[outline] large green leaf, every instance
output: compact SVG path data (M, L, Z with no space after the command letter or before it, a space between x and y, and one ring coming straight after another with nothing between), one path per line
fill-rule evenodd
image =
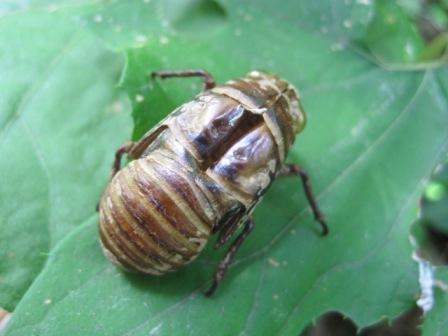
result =
M408 238L408 227L416 216L418 199L424 181L448 144L448 67L418 72L391 72L373 65L340 41L360 37L369 20L371 8L363 0L350 5L329 0L286 4L228 2L210 5L198 0L175 9L172 2L123 2L107 4L87 18L88 26L113 48L136 47L127 51L127 66L123 84L130 94L134 109L136 137L168 111L198 91L200 84L181 79L155 84L147 79L148 71L158 68L206 67L222 81L256 68L276 72L287 78L301 90L310 122L292 150L289 160L302 163L311 173L318 197L332 230L328 238L319 237L297 181L277 181L255 213L256 229L240 252L215 298L205 299L200 291L207 284L221 253L209 249L192 265L175 274L159 278L124 274L108 263L101 253L96 232L97 217L92 217L65 238L51 253L47 265L18 306L6 334L84 335L211 334L278 334L294 335L322 312L336 309L349 316L361 327L387 316L393 316L412 305L418 293L417 272ZM119 132L108 144L92 144L87 148L101 159L101 170L77 161L90 185L84 192L98 196L100 186L107 178L106 165L125 129L116 120L108 128L107 139ZM74 203L88 214L95 201L92 195L86 204L75 198ZM85 122L99 123L99 119L83 113ZM326 21L324 25L317 23L316 18Z
M51 14L46 10L29 10L6 12L0 19L0 86L1 90L0 109L0 155L2 159L0 172L0 306L12 310L30 284L40 271L52 247L68 232L94 214L94 207L103 186L111 160L109 147L123 141L130 129L130 120L116 86L122 65L122 57L112 54L99 46L97 41L71 21L81 12L89 13L88 9L79 8L68 13Z

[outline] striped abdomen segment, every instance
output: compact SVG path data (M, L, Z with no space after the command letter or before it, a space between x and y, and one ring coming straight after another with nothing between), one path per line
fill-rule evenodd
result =
M102 197L100 204L100 236L104 251L107 257L117 264L128 270L132 270L152 274L162 274L176 269L193 260L204 247L210 234L213 223L209 212L203 210L206 206L204 196L195 184L193 175L186 171L179 171L170 168L168 163L161 160L157 160L157 156L151 156L133 161L116 174L110 183Z

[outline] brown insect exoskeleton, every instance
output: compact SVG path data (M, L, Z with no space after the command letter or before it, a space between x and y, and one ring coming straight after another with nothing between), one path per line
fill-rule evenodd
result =
M300 166L283 163L296 134L304 128L305 116L298 99L297 92L291 84L270 74L253 71L244 77L216 86L212 76L204 70L189 70L184 71L159 71L151 73L153 78L183 77L198 76L203 78L204 91L175 110L143 136L139 141L126 143L117 150L110 181L99 203L100 221L99 227L102 246L105 254L110 260L124 269L158 275L173 271L194 260L205 246L210 234L219 234L215 247L220 247L230 239L242 225L242 229L231 244L217 269L210 287L205 294L210 295L215 291L233 257L254 226L251 214L276 176L299 176L315 218L322 226L323 234L328 233L328 228L314 198L307 175ZM120 168L122 155L126 153L132 161L124 167Z

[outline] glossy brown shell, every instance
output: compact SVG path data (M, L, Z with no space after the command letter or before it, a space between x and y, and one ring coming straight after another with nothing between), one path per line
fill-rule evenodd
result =
M296 91L290 84L269 74L253 71L245 77L231 81L200 94L191 101L181 106L147 133L155 138L145 149L141 156L132 161L115 175L109 184L100 201L100 235L103 249L107 257L123 268L151 274L161 274L175 270L194 259L204 247L214 228L239 205L243 205L246 210L241 222L250 215L256 205L277 174L297 133L305 126L305 116L300 107Z

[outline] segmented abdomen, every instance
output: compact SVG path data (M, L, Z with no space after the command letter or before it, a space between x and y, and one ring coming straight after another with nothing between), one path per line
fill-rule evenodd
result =
M195 176L182 167L178 167L169 158L150 156L132 161L115 175L102 197L100 204L100 236L105 254L115 263L126 269L152 274L162 274L176 269L193 260L203 248L211 232L214 219L214 212L206 197L195 181Z

